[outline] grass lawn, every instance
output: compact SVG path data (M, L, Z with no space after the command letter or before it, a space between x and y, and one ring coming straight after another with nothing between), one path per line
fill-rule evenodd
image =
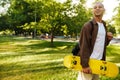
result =
M73 42L65 42L55 41L54 43L54 47L50 47L50 42L48 41L32 39L25 38L21 37L6 36L0 36L0 80L76 80L77 75L77 71L66 69L63 64L63 59L65 55L67 55L71 54L71 50L75 43ZM120 45L109 45L107 49L107 60L116 63L120 68ZM110 78L101 76L101 80L120 80L120 75L119 75L115 78Z

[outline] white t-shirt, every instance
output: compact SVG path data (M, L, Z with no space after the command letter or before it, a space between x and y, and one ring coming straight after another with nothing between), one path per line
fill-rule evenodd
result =
M96 22L98 23L98 32L97 36L93 50L92 54L91 54L90 58L97 59L99 60L102 59L104 47L105 39L105 32L106 34L105 29L103 23Z

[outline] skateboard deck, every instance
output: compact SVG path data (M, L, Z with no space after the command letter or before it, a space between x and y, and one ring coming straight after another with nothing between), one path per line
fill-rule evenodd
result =
M93 74L97 74L109 77L113 77L113 78L117 76L119 73L119 69L116 64L115 64L111 62L104 61L100 60L90 59L89 61L89 65L91 69ZM78 56L67 55L69 56L65 56L64 59L63 64L64 62L64 66L70 69L78 70L78 71L82 70L82 66L80 64L80 57Z

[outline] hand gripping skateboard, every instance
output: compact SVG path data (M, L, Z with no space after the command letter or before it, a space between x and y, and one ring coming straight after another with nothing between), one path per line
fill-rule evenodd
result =
M90 59L89 61L89 65L91 69L93 74L97 74L109 77L116 77L119 73L119 69L116 64L115 64L111 62L104 61L100 60ZM64 66L65 66L70 69L78 70L78 71L82 70L82 66L80 64L80 57L79 56L75 56L69 55L64 57L64 61L62 62L64 62Z

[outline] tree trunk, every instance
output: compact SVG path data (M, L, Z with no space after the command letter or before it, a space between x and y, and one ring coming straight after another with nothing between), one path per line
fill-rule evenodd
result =
M53 34L53 30L51 33L51 47L55 46L53 44L54 35Z

